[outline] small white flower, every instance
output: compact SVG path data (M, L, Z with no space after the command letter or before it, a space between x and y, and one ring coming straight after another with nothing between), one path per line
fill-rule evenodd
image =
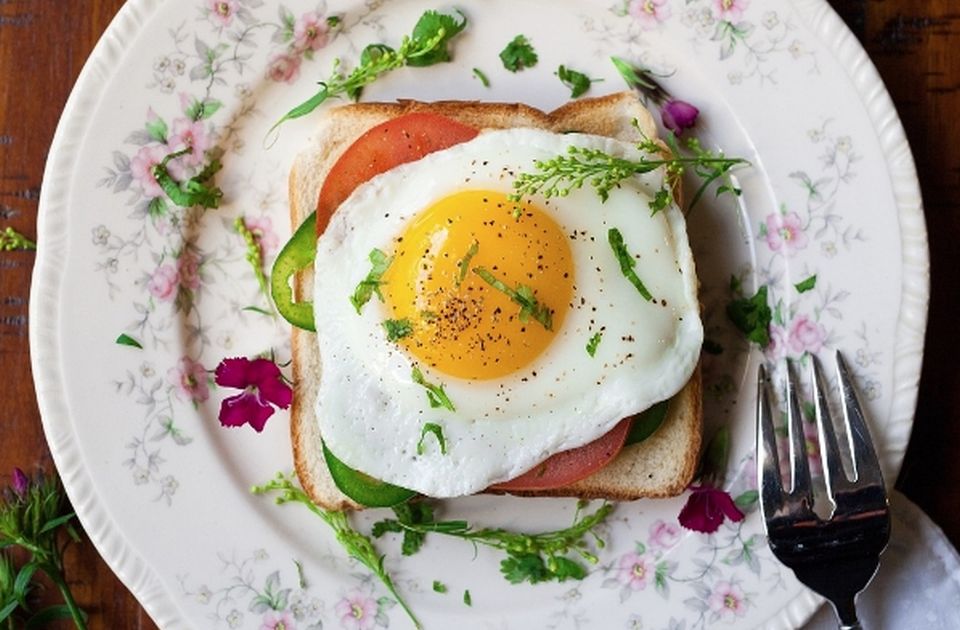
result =
M148 378L152 378L155 374L155 369L152 364L145 362L140 366L140 372L143 377Z
M705 7L700 10L698 18L701 27L705 29L713 26L716 21L712 12L710 9Z
M174 79L167 77L160 81L160 88L161 92L166 93L172 93L176 86Z
M164 495L170 496L174 495L179 487L179 482L172 475L168 475L161 480L161 487Z
M809 138L812 142L817 143L821 142L824 138L824 133L822 129L810 129L807 133Z
M880 383L872 379L866 381L864 385L863 392L866 398L871 401L876 400L881 397L882 391Z
M234 90L235 94L238 98L245 99L252 95L252 90L249 84L244 82L236 83Z
M107 244L111 234L108 228L101 224L92 229L92 240L95 245L102 246Z
M643 624L642 617L638 614L632 614L627 621L626 628L629 630L642 630Z
M119 264L118 258L112 257L106 260L105 266L110 273L117 273Z
M762 19L762 22L765 28L769 29L773 29L780 23L778 15L774 10L769 12L765 13Z
M209 603L213 595L210 589L206 585L202 585L195 595L196 601L201 604L205 604Z
M871 359L866 349L862 348L857 351L855 360L858 366L862 368L867 368L871 363Z
M731 85L738 85L742 84L743 78L742 73L738 72L732 72L728 74L728 80Z
M170 66L171 62L168 56L162 56L155 59L153 67L155 71L159 72L163 72L167 70Z
M172 66L173 68L173 72L177 75L183 75L186 69L186 63L182 59L178 59L173 62Z
M841 136L837 141L836 147L838 152L845 153L849 153L852 148L852 140L850 136Z
M243 621L243 614L238 611L239 610L233 609L228 615L225 620L230 628L239 628Z
M149 471L141 467L137 467L133 472L133 477L135 485L142 485L148 483L150 479Z
M259 561L266 561L269 557L268 553L265 549L261 548L253 551L253 556L254 560Z
M836 256L838 252L836 244L834 241L826 241L821 244L821 250L824 256L828 258L832 258Z
M800 58L805 52L801 43L799 40L794 40L787 49L795 59Z
M234 339L232 335L228 332L224 332L218 336L217 340L217 344L223 348L228 350L233 348L234 344Z

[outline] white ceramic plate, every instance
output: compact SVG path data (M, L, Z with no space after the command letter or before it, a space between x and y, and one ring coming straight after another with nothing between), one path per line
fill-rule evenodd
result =
M285 416L272 418L263 434L219 428L215 415L225 392L207 386L207 374L224 356L253 355L274 348L282 361L288 354L285 327L244 307L263 304L231 224L241 214L283 240L288 234L285 194L288 163L313 126L309 118L286 125L271 149L263 147L267 126L310 93L338 55L351 65L367 42L397 43L430 3L414 0L263 1L259 0L130 0L97 45L69 101L50 154L41 203L40 243L31 303L33 366L47 438L80 519L102 555L163 628L273 628L280 619L290 628L409 626L403 614L365 570L348 561L324 525L304 510L249 495L248 487L292 466ZM739 172L743 204L725 198L698 208L688 220L702 279L707 335L725 349L704 359L708 432L728 425L733 439L726 486L747 505L748 518L708 536L678 530L676 517L684 498L619 505L605 532L609 544L584 582L512 587L499 576L497 555L453 541L432 541L417 557L401 558L396 540L381 543L401 589L428 628L461 627L675 628L796 626L811 613L817 601L770 557L751 503L753 372L760 355L750 351L724 317L731 275L741 278L747 291L768 283L778 316L770 359L842 347L851 360L871 413L888 479L895 478L909 434L917 389L927 302L927 248L921 203L911 155L888 95L862 49L823 0L613 0L605 1L463 0L471 25L455 44L456 62L425 69L403 69L372 85L363 96L369 100L400 97L522 101L550 109L569 98L553 71L562 63L601 79L593 94L622 89L608 58L615 54L669 73L668 88L703 109L698 135L709 145L752 160L752 168ZM182 212L150 199L159 193L143 172L151 156L163 152L161 119L170 138L191 132L196 147L223 149L225 168L217 180L227 195L220 210ZM575 502L484 497L451 502L444 513L479 525L530 528L564 526ZM503 70L496 53L517 33L527 34L541 56L538 66L514 75ZM342 25L306 52L303 26L338 15ZM206 102L206 118L193 124L187 117L194 102ZM143 351L113 343L120 332L142 341ZM816 288L800 294L793 286L816 273ZM477 66L491 78L487 89L471 73ZM432 592L434 579L448 584L448 594ZM461 602L468 588L474 605Z

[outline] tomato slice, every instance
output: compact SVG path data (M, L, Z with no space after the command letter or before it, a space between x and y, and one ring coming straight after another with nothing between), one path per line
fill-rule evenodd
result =
M528 491L552 489L571 484L584 478L605 466L617 456L623 447L631 426L633 418L627 418L618 423L613 429L598 439L583 446L555 454L525 473L511 480L491 486L492 490L509 491Z
M358 138L344 153L333 166L325 179L318 198L316 228L318 236L323 233L333 212L359 185L401 164L417 160L431 153L472 139L478 135L478 130L441 115L429 113L418 112L401 116L373 127Z

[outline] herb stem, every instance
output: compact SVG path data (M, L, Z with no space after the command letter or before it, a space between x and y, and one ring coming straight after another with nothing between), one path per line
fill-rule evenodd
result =
M67 584L60 566L61 562L58 558L55 563L44 563L39 566L44 572L58 588L70 613L75 626L79 630L86 630L87 627L84 613L75 600L69 587Z

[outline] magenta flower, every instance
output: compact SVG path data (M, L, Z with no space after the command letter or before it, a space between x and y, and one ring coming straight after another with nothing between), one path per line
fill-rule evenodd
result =
M744 12L750 4L750 0L713 0L713 14L716 19L731 22L737 22L741 20Z
M736 585L729 582L718 582L715 586L707 601L707 604L712 612L716 613L725 621L729 623L735 621L736 617L743 617L746 613L746 603L743 591Z
M376 624L376 616L378 607L375 599L366 596L358 592L353 592L342 599L335 605L335 613L339 616L342 627L348 630L371 630Z
M197 167L205 162L205 153L210 147L210 143L206 129L201 121L194 121L188 118L180 118L174 121L168 141L168 146L171 153L190 148L190 152L177 159L185 166Z
M295 624L294 617L288 612L277 613L271 611L266 614L261 625L260 630L295 630Z
M294 33L294 44L297 51L305 51L309 50L314 51L321 49L327 44L328 38L328 27L325 19L318 12L308 12L302 16L295 26Z
M636 18L639 25L644 29L650 29L655 28L662 22L671 16L671 10L667 3L669 0L632 0L627 9L628 13Z
M221 27L229 27L238 8L238 0L208 0L209 15L212 22Z
M648 561L638 554L631 552L621 556L618 566L618 574L617 579L632 590L636 591L645 589L649 578L653 577L653 567Z
M179 282L179 275L176 269L171 265L167 264L157 268L147 284L147 288L151 295L160 300L165 301L171 300L176 294Z
M301 60L299 56L283 53L274 56L269 63L267 70L267 74L268 78L276 82L282 82L291 83L295 82L299 75Z
M184 249L179 257L177 261L177 266L180 283L184 287L191 290L195 290L199 289L201 281L199 273L199 269L201 262L198 256L193 252L188 249Z
M161 162L167 154L166 148L162 144L142 147L130 162L130 169L133 179L139 183L144 195L149 198L162 197L163 191L153 173L153 167Z
M673 547L679 542L681 535L681 530L674 524L659 519L650 526L650 536L649 543L652 548L668 549Z
M699 112L698 108L682 100L670 100L661 106L661 115L664 126L676 135L680 135L685 129L689 129L695 125Z
M18 497L25 498L27 492L29 488L29 479L23 471L19 467L15 467L12 476L13 488Z
M207 371L201 364L188 357L182 357L176 366L168 371L168 381L173 385L178 396L195 404L206 401L209 397L209 387Z
M767 244L772 251L778 251L782 250L788 255L807 246L808 238L804 232L801 218L794 212L784 214L773 213L768 216L765 223Z
M679 515L679 524L686 529L703 533L715 533L727 518L737 523L745 517L727 492L709 485L692 486L688 487L692 491Z
M288 408L292 400L292 389L284 380L278 366L272 361L261 358L252 360L245 358L227 358L220 363L215 372L215 381L217 385L244 390L239 394L226 398L221 405L219 417L222 426L237 427L249 424L256 432L262 432L266 422L275 412L275 407Z
M793 321L790 328L789 339L789 346L792 351L797 354L802 354L806 352L813 354L817 353L822 347L826 336L826 332L823 326L812 320L807 315L799 315Z
M260 246L262 252L265 257L276 251L279 245L279 238L273 229L272 220L267 216L260 216L262 217L245 218L244 222L248 230L255 235Z

